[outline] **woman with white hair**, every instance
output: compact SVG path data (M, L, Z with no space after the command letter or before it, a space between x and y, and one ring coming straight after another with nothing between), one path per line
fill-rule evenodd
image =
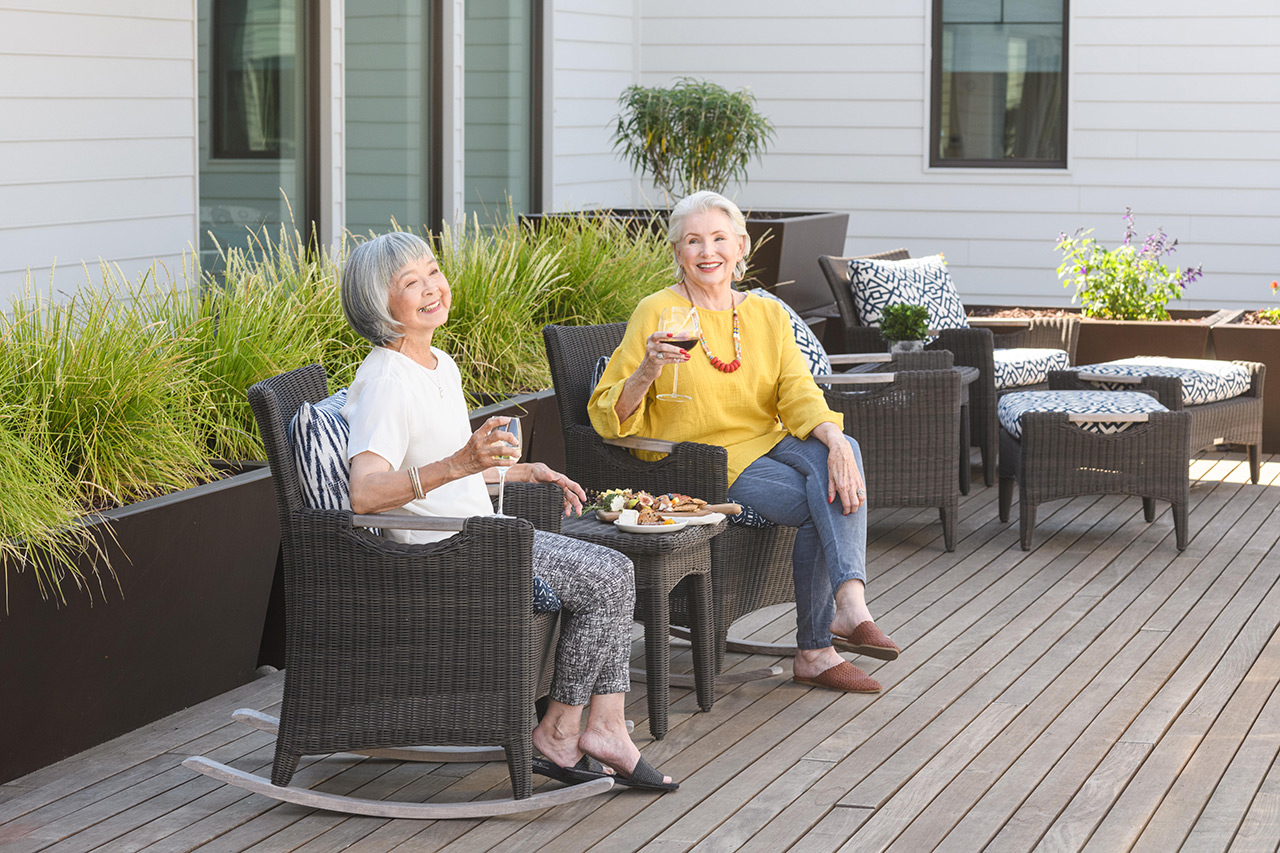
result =
M590 399L589 412L595 429L607 438L641 435L724 446L728 454L729 498L754 509L771 522L799 528L792 556L796 596L798 653L793 665L795 682L849 692L878 692L881 684L839 656L837 649L893 661L900 650L875 624L865 601L866 495L857 442L842 433L843 416L828 408L798 349L786 311L777 303L736 290L733 284L744 277L750 244L743 215L733 203L715 192L701 191L682 199L671 212L668 236L674 255L676 284L644 298L632 314L624 337ZM664 309L696 307L700 323L699 345L686 350L671 344L671 335L658 330ZM674 374L663 367L679 364L679 390L693 402L670 400Z
M580 509L585 495L580 485L541 463L514 463L505 456L514 437L502 429L511 419L496 416L471 433L459 370L449 355L432 345L433 334L448 320L453 294L427 243L415 235L396 231L359 244L348 257L341 278L342 307L350 325L373 345L351 384L342 414L349 424L350 492L353 512L449 516L492 515L485 483L497 481L499 467L506 467L508 480L552 483L563 489L566 513ZM534 760L535 771L570 784L602 776L606 765L620 784L665 791L679 787L647 763L629 737L624 716L625 693L629 688L630 629L635 597L633 565L617 551L536 530L533 547L533 571L558 594L564 607L549 708L533 732L533 745L546 757ZM390 529L387 534L400 542L431 542L450 534ZM586 730L579 731L583 706L590 706Z

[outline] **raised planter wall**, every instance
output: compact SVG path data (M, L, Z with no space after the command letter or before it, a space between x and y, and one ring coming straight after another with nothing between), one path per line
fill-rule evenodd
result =
M1164 321L1096 320L1082 317L1077 354L1077 364L1088 364L1146 355L1182 358L1198 358L1213 357L1209 347L1209 330L1213 323L1230 316L1232 312L1218 312L1173 310L1169 312L1174 320Z
M32 576L11 573L8 579L9 611L0 617L0 684L6 687L0 737L0 782L8 781L246 683L254 677L280 536L270 471L263 467L206 485L107 512L115 540L94 524L94 535L109 556L120 586L104 573L105 599L97 591L92 603L67 580L67 603L60 607L40 597Z
M1264 417L1262 447L1263 453L1280 453L1280 326L1250 325L1227 322L1214 325L1211 330L1211 343L1217 358L1227 360L1240 360L1260 362L1266 365L1263 394L1264 406Z

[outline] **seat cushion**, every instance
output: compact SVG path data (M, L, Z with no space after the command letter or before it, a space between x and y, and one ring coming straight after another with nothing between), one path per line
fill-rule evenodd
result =
M1230 399L1248 391L1252 381L1249 369L1233 362L1204 359L1187 359L1147 356L1076 367L1076 371L1132 377L1151 375L1180 378L1182 387L1184 405L1199 405ZM1111 389L1127 387L1121 384L1093 383L1101 387Z
M349 427L340 412L346 401L347 391L343 389L315 404L304 402L289 424L288 433L299 473L304 502L309 508L321 509L350 510L350 478L347 451ZM534 611L553 612L561 610L561 602L554 590L542 579L535 576L533 580Z
M941 254L899 261L851 258L849 265L851 291L859 322L869 326L880 324L886 306L905 303L925 306L929 310L929 328L969 328L965 310Z
M1029 391L1008 393L999 399L997 412L1001 426L1015 438L1020 438L1022 433L1021 416L1027 412L1063 412L1071 414L1106 414L1115 413L1130 414L1168 411L1152 396L1141 392L1081 391ZM1084 430L1107 434L1120 432L1132 425L1128 422L1095 421L1078 425Z
M810 371L814 375L827 375L832 373L831 363L825 349L806 322L782 299L764 289L756 288L749 291L749 293L775 302L782 306L789 316L793 335Z
M993 350L994 361L993 380L997 390L1041 384L1047 381L1049 371L1064 369L1070 367L1070 358L1066 351L1056 349L1034 348L1011 348Z

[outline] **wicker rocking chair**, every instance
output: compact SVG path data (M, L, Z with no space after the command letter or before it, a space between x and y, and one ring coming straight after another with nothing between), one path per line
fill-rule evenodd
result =
M613 787L607 778L533 795L531 769L535 700L547 691L558 614L533 612L532 567L533 524L523 518L429 519L311 509L304 506L298 473L286 426L301 404L326 397L326 376L315 364L260 382L249 390L250 401L264 439L276 489L285 572L287 621L285 685L279 721L253 710L237 711L235 718L254 727L278 732L271 780L200 757L188 758L183 765L226 783L279 800L314 808L389 818L473 818L535 810L581 799ZM342 751L398 760L475 762L506 758L512 782L514 798L453 803L414 803L360 799L289 786L301 756ZM559 490L546 484L510 484L506 500L517 514L530 513L541 527L559 530ZM401 545L370 533L370 526L461 531L445 541L428 545Z

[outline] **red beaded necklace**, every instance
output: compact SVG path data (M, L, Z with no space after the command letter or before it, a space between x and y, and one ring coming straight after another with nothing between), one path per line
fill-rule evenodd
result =
M742 357L740 338L740 325L736 301L732 305L732 335L734 346L734 360L727 363L715 356L711 351L704 335L700 327L699 334L699 342L704 353L712 365L718 370L725 373L733 373L741 367ZM685 284L686 296L692 305L693 303L687 284Z

